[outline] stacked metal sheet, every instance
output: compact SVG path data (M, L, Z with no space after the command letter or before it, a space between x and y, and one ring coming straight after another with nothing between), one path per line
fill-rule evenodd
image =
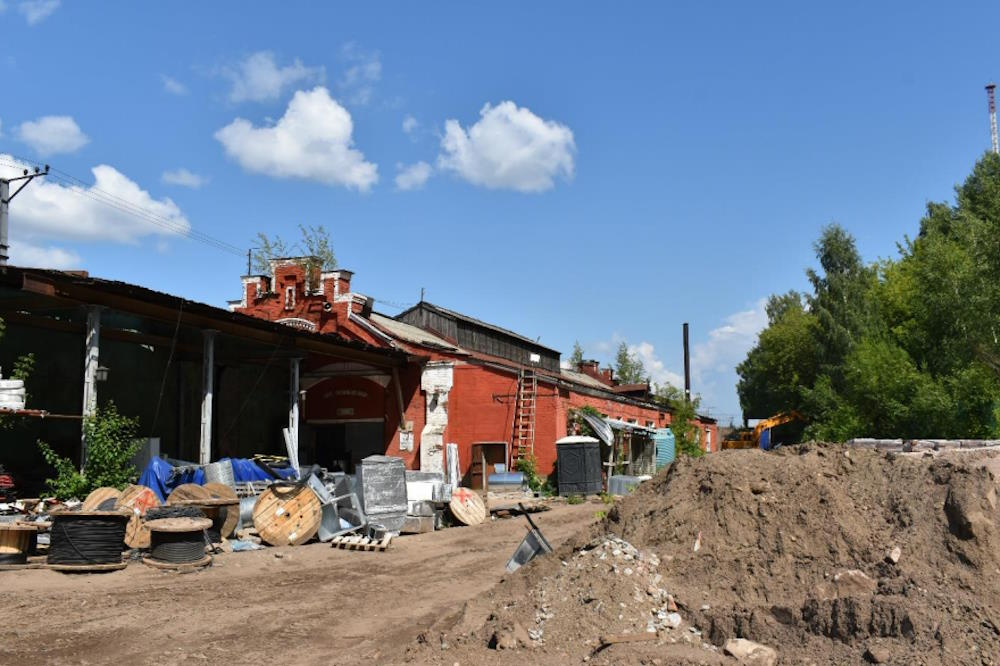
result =
M407 516L407 491L404 461L400 458L374 454L362 460L356 471L357 491L363 509L368 518L369 523L384 526L386 533L398 534L402 528Z

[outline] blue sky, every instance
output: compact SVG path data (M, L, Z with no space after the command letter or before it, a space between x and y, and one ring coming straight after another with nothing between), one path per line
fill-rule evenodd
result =
M676 380L681 369L681 323L691 322L696 386L708 410L724 419L739 415L733 370L763 323L762 298L802 286L820 226L836 220L854 233L866 258L889 257L904 234L914 234L926 201L947 199L990 143L983 85L998 74L994 35L1000 4L972 2L946 8L928 3L604 3L386 3L365 7L328 3L204 3L197 5L3 0L1 51L0 155L50 163L61 175L22 194L11 207L13 263L79 268L216 304L237 297L246 259L165 229L188 229L245 249L258 231L294 237L296 224L323 224L331 231L340 265L355 271L354 288L384 301L377 307L390 314L417 300L422 286L430 301L498 323L568 352L577 338L591 357L608 360L621 339L634 346L659 381ZM67 190L69 175L98 190Z

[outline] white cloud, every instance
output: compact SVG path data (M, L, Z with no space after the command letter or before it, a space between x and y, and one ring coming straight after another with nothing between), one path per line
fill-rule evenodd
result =
M702 397L702 412L709 412L721 418L739 420L740 408L735 388L738 380L735 369L756 342L759 334L768 324L765 309L766 299L759 299L751 308L728 315L721 325L709 331L706 338L691 345L692 392ZM640 360L653 383L660 384L669 383L681 389L684 384L681 349L677 347L675 361L677 365L676 371L663 362L653 342L643 341L638 344L628 345L628 350ZM613 359L616 349L624 338L616 332L610 340L599 341L588 347L588 353L595 353Z
M24 242L16 242L11 244L10 253L10 263L14 266L54 269L59 270L80 268L82 264L82 258L75 252L52 246L39 246Z
M187 87L179 81L171 77L162 74L161 78L163 85L165 91L170 94L180 96L186 95L188 91Z
M162 174L161 179L164 183L196 189L200 188L208 182L207 178L192 172L184 168L180 168L172 171L166 171Z
M419 122L413 115L408 115L403 118L402 124L402 129L404 133L408 134L412 134L419 126Z
M277 64L274 53L267 51L260 51L250 55L234 67L224 68L221 73L232 81L232 87L229 94L230 101L235 102L251 101L260 102L279 99L285 89L296 85L323 81L326 71L321 67L307 67L299 59L295 59L291 64L281 67Z
M432 171L431 165L425 162L421 161L414 164L407 166L400 164L396 165L399 171L395 178L396 187L400 190L406 191L419 189L423 187L431 175Z
M379 52L364 52L353 42L344 45L341 50L342 58L351 64L345 72L338 84L341 89L346 95L349 103L357 105L365 105L370 102L374 94L375 85L380 81L382 68Z
M466 130L454 119L446 120L438 163L439 168L453 171L468 182L494 189L510 189L523 192L539 192L553 188L556 176L571 179L574 173L575 144L572 131L564 125L554 121L542 119L526 108L516 106L512 101L505 101L494 107L487 103L480 111L480 120Z
M642 363L647 373L654 384L670 384L676 387L683 387L684 383L683 376L667 368L665 364L658 356L653 344L645 340L636 345L628 345L629 352L637 357Z
M366 161L364 155L353 147L353 123L350 113L332 98L326 88L318 87L310 91L298 91L291 100L284 115L271 127L255 127L247 120L238 118L214 134L229 155L248 171L261 173L277 178L299 178L366 191L378 180L377 165Z
M177 231L185 233L192 228L181 210L169 198L155 199L136 183L109 165L100 165L93 168L94 183L90 186L62 184L52 177L36 179L20 193L10 211L10 234L20 242L36 242L47 239L133 243L146 236L172 237ZM19 174L21 167L0 167L0 174L11 176ZM18 163L11 155L0 155L0 164Z
M735 313L726 317L723 325L711 330L706 341L697 344L692 347L691 359L692 375L694 379L702 379L710 373L732 371L755 343L758 335L767 326L767 316L765 310L766 299L760 299L753 308Z
M24 16L28 25L33 26L41 22L55 12L60 6L60 0L22 0L17 7L18 11Z
M727 316L722 325L709 331L707 339L692 346L691 365L693 389L704 397L704 406L716 410L721 419L732 418L738 422L741 412L735 388L738 380L735 368L743 359L756 342L759 334L767 325L767 316L765 310L766 299L759 299L753 307Z
M17 130L18 139L30 146L41 156L75 152L89 142L89 138L85 135L72 117L68 116L44 116L34 121L27 121L21 124Z

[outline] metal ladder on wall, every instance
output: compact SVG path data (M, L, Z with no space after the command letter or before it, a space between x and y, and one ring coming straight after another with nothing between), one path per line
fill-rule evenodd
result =
M537 386L537 377L534 371L530 369L523 369L519 372L513 437L513 464L533 454L534 450L535 435Z

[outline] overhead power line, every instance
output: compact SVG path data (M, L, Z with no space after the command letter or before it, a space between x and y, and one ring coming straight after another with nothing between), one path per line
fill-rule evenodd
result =
M245 250L228 242L196 230L163 216L112 193L88 184L73 175L50 166L49 178L62 185L69 191L79 196L92 200L158 227L179 236L203 243L218 250L241 257L245 255ZM17 163L0 157L0 165L16 168L23 168L25 164L35 165L33 161L12 154Z

